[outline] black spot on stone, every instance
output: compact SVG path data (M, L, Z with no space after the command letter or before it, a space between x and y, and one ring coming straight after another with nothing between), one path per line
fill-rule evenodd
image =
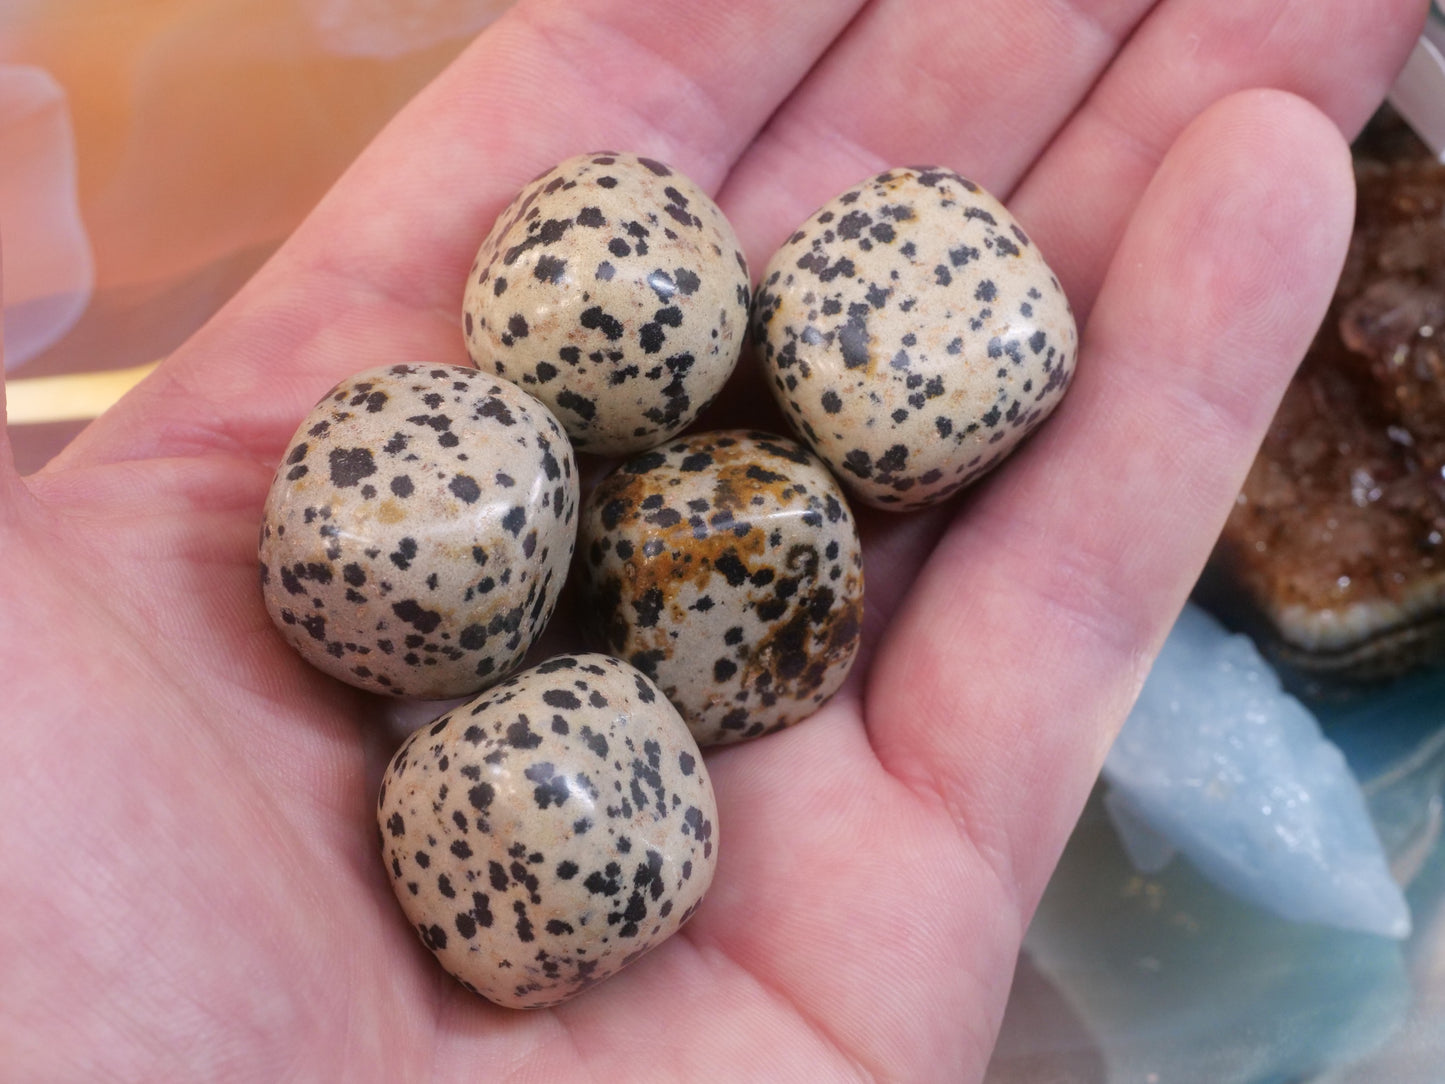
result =
M393 613L401 620L414 627L424 634L432 633L441 622L441 616L438 612L425 609L415 599L407 599L392 605Z
M684 457L679 464L679 469L684 472L695 472L704 470L713 463L713 458L709 452L696 452Z
M664 597L660 588L652 587L631 603L636 619L636 626L643 628L652 628L656 626L664 603Z
M607 864L603 870L593 870L583 882L584 886L590 894L609 896L616 895L621 889L621 870L617 863L613 862Z
M567 260L550 254L543 254L538 259L533 272L536 279L551 284L559 284L565 279L566 275Z
M838 333L838 338L845 366L850 369L862 368L867 366L869 360L868 343L868 334L865 321L857 317L851 317Z
M906 466L908 458L908 448L902 444L894 444L883 455L879 457L875 464L880 473L896 473L903 470Z
M748 572L746 567L740 559L735 551L729 549L715 560L714 567L724 575L729 585L733 587L740 587L748 579Z
M604 735L594 731L589 727L584 726L580 732L584 742L595 755L604 758L608 755L609 745Z
M955 268L964 266L971 262L980 258L980 253L977 248L965 245L960 245L948 250L948 254L951 265Z
M872 216L861 210L853 210L846 214L839 220L837 228L838 236L845 240L856 240L867 226L873 222Z
M376 469L370 449L363 447L333 449L329 456L330 477L331 483L339 488L347 488L359 484L361 480L375 473Z
M564 389L557 394L557 404L560 408L570 411L580 417L585 421L591 421L595 414L595 403L590 399L569 389Z
M478 411L480 417L493 419L503 426L512 426L515 422L515 418L504 401L495 396L490 396L480 404Z
M473 907L471 913L479 926L485 928L491 927L494 921L489 904L489 899L485 894L478 892L473 892L472 897Z
M652 686L638 675L634 675L635 686L638 697L641 702L649 704L653 702L656 698L656 694Z
M599 306L592 306L581 313L579 317L579 323L582 327L592 330L600 330L608 340L614 342L622 338L625 330L621 322L606 312Z
M411 562L415 557L418 551L417 542L409 536L401 539L398 544L397 550L388 555L391 562L400 569L404 570L410 567Z
M543 694L543 702L552 707L564 710L579 710L582 705L580 699L570 691L565 689L548 689Z
M664 660L666 655L661 648L635 652L628 657L627 661L636 669L649 678L656 680L658 663ZM647 702L650 702L651 697L647 697ZM643 688L639 684L639 691Z
M448 485L448 490L460 500L468 504L475 503L481 495L481 489L475 479L468 475L462 474L455 474Z
M535 749L543 742L543 737L532 731L526 716L520 716L517 720L510 724L506 732L506 740L510 746L520 749Z
M647 284L656 294L660 302L666 302L672 298L677 291L678 287L675 281L666 271L659 269L650 273L647 278Z
M871 458L866 451L859 449L852 449L845 454L843 463L844 469L857 476L866 479L872 476L873 471Z
M553 765L547 761L527 766L524 772L525 777L535 784L533 795L534 801L540 810L545 810L553 806L561 807L570 795L570 790L565 776L557 774Z
M515 900L513 906L517 915L516 932L518 940L522 942L529 942L535 939L533 928L527 913L524 902L520 900Z
M655 451L635 457L624 464L621 470L634 476L645 474L662 466L666 461L665 457L661 452Z
M673 275L673 279L678 290L685 296L691 296L700 286L700 278L695 272L685 268L675 268Z

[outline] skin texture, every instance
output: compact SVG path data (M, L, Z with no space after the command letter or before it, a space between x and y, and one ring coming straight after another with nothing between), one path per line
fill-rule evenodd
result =
M1420 0L1073 2L677 3L527 0L479 40L375 142L286 246L202 332L40 474L20 481L0 447L0 683L6 694L0 745L0 1048L17 1078L474 1078L529 1080L703 1077L724 1065L740 1079L977 1079L988 1061L1024 927L1151 658L1202 565L1287 378L1322 314L1348 238L1352 193L1345 143L1385 92L1424 17ZM863 522L868 601L863 649L848 685L808 724L709 757L724 844L711 894L682 933L609 984L551 1013L515 1014L482 1003L442 974L400 916L375 850L374 787L400 735L382 704L308 670L273 633L256 591L255 539L266 488L299 417L361 359L465 360L457 323L463 277L490 222L525 180L570 154L607 144L669 161L719 196L754 267L816 206L864 176L909 160L948 163L1005 199L1058 272L1081 324L1078 373L1063 406L1027 445L959 503L916 517Z

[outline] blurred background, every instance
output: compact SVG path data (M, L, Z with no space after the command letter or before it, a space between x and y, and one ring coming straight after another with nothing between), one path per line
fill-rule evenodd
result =
M140 367L163 357L186 338L241 285L301 219L380 127L506 5L506 0L49 0L9 0L0 7L0 226L5 282L6 376L12 380L10 423L21 473L40 468ZM36 380L99 371L115 374L110 380Z

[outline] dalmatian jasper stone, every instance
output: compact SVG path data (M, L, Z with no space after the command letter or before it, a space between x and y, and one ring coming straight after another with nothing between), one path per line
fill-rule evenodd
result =
M1078 349L1074 318L1059 283L1035 246L1004 207L975 184L946 169L921 167L889 170L847 191L820 209L778 249L766 270L754 304L753 329L776 397L799 434L861 500L880 508L906 509L939 502L992 468L1055 408L1070 382Z
M719 391L734 368L746 330L751 278L730 225L706 192L668 166L649 158L606 152L567 159L526 186L503 213L479 250L465 292L463 322L468 349L477 366L518 383L553 409L580 452L626 455L663 442L688 425Z
M472 694L499 679L517 664L546 624L564 582L574 547L579 480L567 437L547 409L513 385L466 366L405 364L370 369L338 384L303 420L282 459L266 502L260 542L260 573L266 608L286 639L307 661L334 677L369 691L422 698L447 698Z
M853 519L835 479L815 456L791 441L757 432L726 431L691 435L624 463L597 486L582 509L577 565L584 630L592 646L626 659L655 680L682 714L701 746L735 742L778 730L807 717L843 683L858 648L863 602L863 575L860 546Z
M654 685L632 668L605 655L562 655L517 675L414 733L394 756L381 784L378 811L383 856L402 909L444 968L476 993L509 1008L539 1008L558 1004L616 972L675 933L692 914L712 881L716 862L716 804L701 756L685 725Z

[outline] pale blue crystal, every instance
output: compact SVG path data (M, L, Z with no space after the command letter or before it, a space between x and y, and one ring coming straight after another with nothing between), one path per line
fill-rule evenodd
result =
M1109 806L1126 847L1143 870L1158 870L1175 848L1217 886L1286 918L1403 939L1410 931L1409 911L1390 871L1359 786L1338 748L1324 737L1314 716L1296 699L1282 691L1278 679L1245 636L1232 635L1192 604L1181 614L1104 766Z

